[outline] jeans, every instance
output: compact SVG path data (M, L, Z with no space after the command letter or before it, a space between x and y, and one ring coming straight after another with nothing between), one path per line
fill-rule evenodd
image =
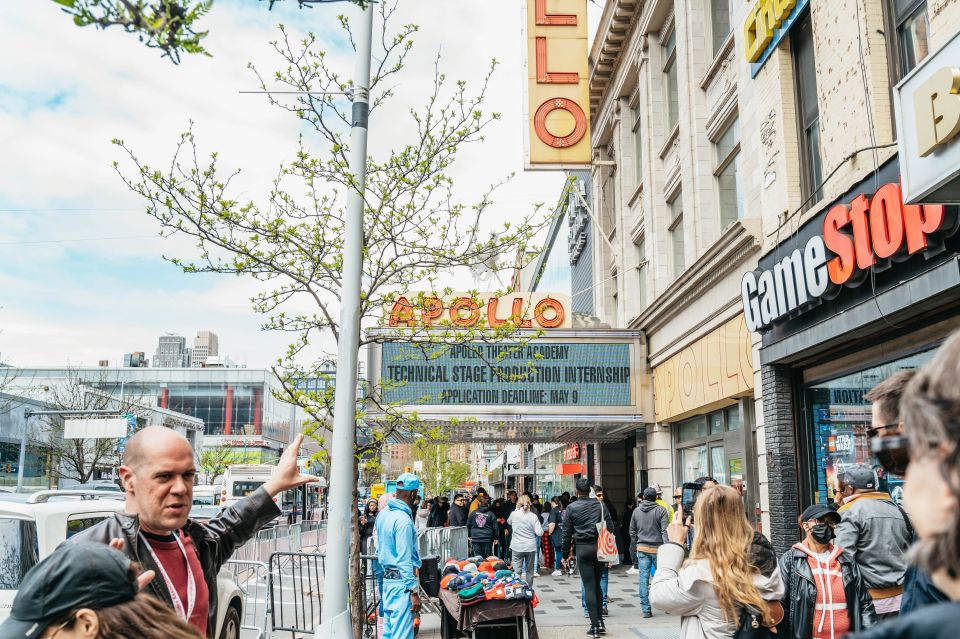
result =
M656 554L644 552L636 552L635 554L639 569L639 593L641 604L641 611L644 613L651 613L652 611L649 599L649 587L651 576L651 568L655 569L657 558Z
M562 543L556 542L551 538L551 542L553 546L554 552L554 570L562 570L562 563L563 559L562 554Z
M480 556L485 559L493 554L493 541L483 542L472 541L470 546L472 555L475 556Z
M581 590L583 606L588 613L592 626L597 627L602 622L601 607L606 598L605 593L606 589L605 585L607 580L607 565L600 563L597 559L597 551L596 542L578 541L576 547L577 564L581 580Z
M523 552L511 551L512 559L512 565L515 573L523 578L529 586L533 587L534 575L534 571L536 567L536 559L537 551Z

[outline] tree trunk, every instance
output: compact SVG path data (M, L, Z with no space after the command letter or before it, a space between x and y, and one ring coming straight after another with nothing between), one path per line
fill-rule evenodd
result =
M361 552L358 530L358 519L359 513L357 508L353 507L351 516L349 574L352 626L354 639L362 639L363 626L366 614L364 604L364 576L362 572L360 556ZM353 471L352 504L357 504L359 496L358 488L359 470L359 464L356 455L353 455Z

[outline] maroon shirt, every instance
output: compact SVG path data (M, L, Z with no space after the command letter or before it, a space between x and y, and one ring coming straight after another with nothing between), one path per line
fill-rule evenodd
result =
M173 583L186 611L189 607L187 566L179 546L175 539L168 541L159 541L156 536L144 533L148 539L149 543L172 583ZM189 567L194 576L196 588L196 597L193 612L188 622L202 635L206 637L209 608L209 592L198 556L189 535L178 532L189 561ZM158 571L153 583L165 585L163 577Z

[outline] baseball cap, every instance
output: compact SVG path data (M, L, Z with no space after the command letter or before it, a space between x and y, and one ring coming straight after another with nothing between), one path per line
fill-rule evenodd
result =
M48 626L70 612L79 608L103 609L132 600L139 592L137 581L129 577L130 560L123 554L104 544L84 542L65 545L33 567L22 580L7 620L0 624L0 637L34 639L41 636Z
M396 482L398 490L419 490L420 486L420 480L414 473L403 473L397 478Z
M801 516L801 521L808 521L812 519L832 520L835 524L841 522L841 517L838 512L823 504L813 504L805 509Z
M877 485L876 475L872 468L864 464L854 464L846 467L841 475L842 481L856 489L864 489L875 490Z
M655 501L657 498L657 489L653 486L649 486L643 490L643 499L649 501Z

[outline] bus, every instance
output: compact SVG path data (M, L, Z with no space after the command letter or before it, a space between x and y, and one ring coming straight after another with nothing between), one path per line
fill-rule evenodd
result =
M225 508L254 492L274 476L278 467L274 465L230 465L224 475L220 506ZM282 520L289 524L318 519L319 511L321 507L321 487L319 483L312 483L290 490L285 491L273 499L282 510ZM298 460L299 471L304 474L310 474L308 459Z

